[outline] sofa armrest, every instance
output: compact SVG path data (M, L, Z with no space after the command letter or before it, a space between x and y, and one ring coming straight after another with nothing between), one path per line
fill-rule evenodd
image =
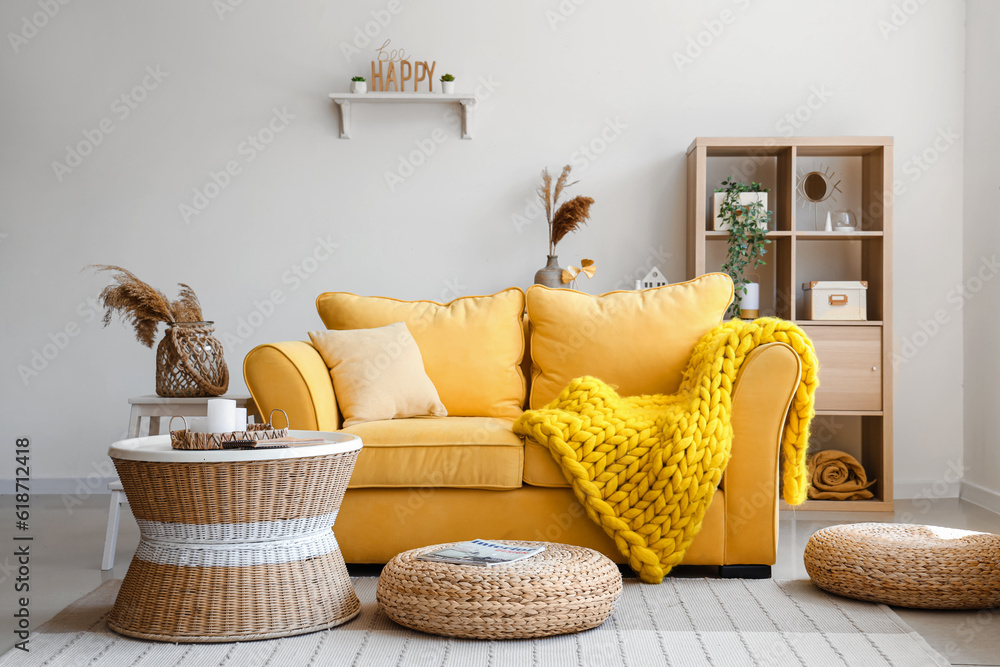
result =
M340 429L341 421L329 370L319 353L309 342L295 341L260 345L249 352L244 360L244 375L247 386L263 418L267 419L271 410L280 408L288 414L289 428L307 430L334 431Z
M726 535L725 564L774 564L776 559L779 488L779 448L787 413L798 386L801 373L801 362L794 350L786 343L771 343L760 346L749 354L739 372L733 392L732 419L734 434L731 455L723 481L726 510Z

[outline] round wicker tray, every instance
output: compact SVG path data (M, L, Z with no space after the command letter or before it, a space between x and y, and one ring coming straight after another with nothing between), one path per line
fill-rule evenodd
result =
M938 609L976 609L1000 606L1000 535L920 525L871 523L830 526L815 533L807 543L804 556L805 566L814 584L823 589L846 597L904 607Z
M410 628L434 634L474 639L505 639L541 637L582 631L601 625L613 610L615 601L622 591L622 579L617 566L607 557L591 549L561 544L505 541L517 545L545 544L545 551L521 561L489 567L435 563L417 560L416 555L448 546L443 544L408 551L395 556L384 568L377 586L378 604L393 621Z

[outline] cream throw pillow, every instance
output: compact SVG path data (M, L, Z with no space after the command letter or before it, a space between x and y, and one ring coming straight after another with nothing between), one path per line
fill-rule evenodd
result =
M429 415L446 416L447 412L434 385L426 373L420 351L406 324L399 322L387 326L371 329L312 331L308 334L330 370L337 402L344 417L344 427L371 421Z

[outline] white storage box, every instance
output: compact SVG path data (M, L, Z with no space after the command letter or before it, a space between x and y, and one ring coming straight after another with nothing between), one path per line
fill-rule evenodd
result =
M867 281L813 281L803 284L804 298L804 311L802 319L811 320L859 320L863 321L867 319L866 299Z
M729 224L723 221L721 217L721 208L727 194L723 192L715 192L713 197L714 219L713 226L716 231L729 231ZM764 209L767 210L768 204L768 192L746 192L739 194L739 202L741 206L746 206L757 201L761 203ZM766 224L760 226L766 229Z

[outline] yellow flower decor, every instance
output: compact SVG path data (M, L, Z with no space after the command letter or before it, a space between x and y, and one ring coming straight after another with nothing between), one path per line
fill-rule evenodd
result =
M595 260L589 259L583 259L581 262L581 267L570 266L562 271L561 279L563 284L570 284L571 289L577 289L577 278L581 273L592 279L596 272Z

